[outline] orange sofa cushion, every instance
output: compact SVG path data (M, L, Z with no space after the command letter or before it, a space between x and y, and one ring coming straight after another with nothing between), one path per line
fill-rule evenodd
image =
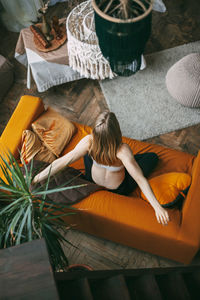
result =
M186 191L189 187L191 183L191 177L190 175L186 173L170 172L171 173L167 173L151 178L149 181L149 183L156 197L156 198L163 207L167 208L172 207L179 204L183 201L185 197L187 192ZM138 189L139 193L138 192L138 196L145 200L147 200L145 196L140 189Z

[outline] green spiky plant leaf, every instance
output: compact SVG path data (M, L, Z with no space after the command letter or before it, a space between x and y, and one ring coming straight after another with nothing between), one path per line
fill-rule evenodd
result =
M49 194L73 188L79 187L81 186L67 186L68 182L63 186L52 189L48 189L50 179L49 175L45 184L39 187L31 184L33 177L33 163L32 161L29 170L24 162L25 176L22 171L13 155L10 152L4 156L0 156L0 167L5 178L4 179L0 178L0 248L5 248L34 240L36 239L45 238L52 266L54 270L64 269L68 263L67 258L62 248L62 243L70 243L63 235L69 228L66 223L62 220L62 217L73 213L71 212L65 212L64 208L68 207L73 208L68 205L66 205L55 203L48 198Z

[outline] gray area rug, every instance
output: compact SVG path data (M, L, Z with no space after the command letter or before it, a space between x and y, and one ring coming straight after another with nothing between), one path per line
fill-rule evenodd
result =
M114 112L119 120L123 135L129 137L142 140L159 135L200 123L200 109L190 108L184 107L171 97L165 85L165 79L168 69L175 63L183 57L188 54L196 52L200 52L200 41L157 52L146 56L147 68L129 77L118 77L112 80L107 79L100 82L101 87L110 110Z

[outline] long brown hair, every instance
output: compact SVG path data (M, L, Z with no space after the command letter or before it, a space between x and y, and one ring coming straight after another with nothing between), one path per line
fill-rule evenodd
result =
M107 165L112 165L116 163L117 159L117 151L119 147L122 143L122 136L121 131L118 120L113 112L110 112L106 111L99 115L99 116L96 120L95 124L92 131L92 138L93 136L91 147L89 151L89 153L91 156L97 163Z

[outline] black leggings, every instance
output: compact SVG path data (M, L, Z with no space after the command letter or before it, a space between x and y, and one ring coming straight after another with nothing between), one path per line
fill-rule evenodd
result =
M148 177L153 170L157 164L158 160L158 156L154 153L153 152L149 152L149 153L140 154L136 154L134 157L136 161L142 170L145 177ZM131 193L137 186L137 184L125 168L125 175L124 179L117 189L107 189L112 192L123 195L127 195ZM89 181L94 182L92 178L91 171L92 166L93 162L90 156L86 155L84 156L85 172L85 178Z

